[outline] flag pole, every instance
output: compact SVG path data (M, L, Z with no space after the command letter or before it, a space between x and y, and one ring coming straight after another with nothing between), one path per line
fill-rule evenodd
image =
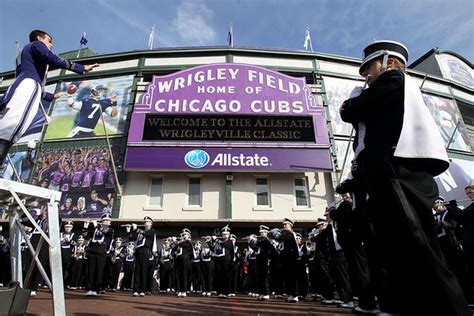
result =
M116 183L115 187L118 194L118 196L122 196L122 189L119 182L118 175L115 164L112 148L109 137L106 127L102 109L103 108L99 107L101 120L106 141L110 158L110 163L112 167L112 170L114 174L114 178Z
M79 58L80 57L81 49L82 51L82 46L87 44L86 33L87 32L83 32L83 34L80 40L80 44L76 58Z
M313 49L311 36L309 28L309 26L306 26L305 31L305 36L303 48L304 46L305 50L309 50L308 49L312 52L313 52Z
M228 44L230 47L234 47L234 41L233 28L233 24L232 19L229 26L228 37Z
M342 167L340 170L339 178L338 180L338 184L340 184L343 176L344 170L346 165L349 152L350 149L352 144L354 131L354 127L352 127L349 140L348 142L348 146L347 146L344 158Z
M446 147L446 150L448 150L450 146L454 139L456 133L458 129L461 122L461 120L458 120L458 121L452 134Z
M81 51L82 47L82 43L80 43L80 44L76 58L79 58Z
M155 28L156 24L154 23L150 31L148 45L149 45L149 49L152 50L153 50L154 38Z

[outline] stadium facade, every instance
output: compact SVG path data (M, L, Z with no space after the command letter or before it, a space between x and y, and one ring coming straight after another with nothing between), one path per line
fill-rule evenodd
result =
M352 152L347 149L352 133L351 126L340 121L338 110L353 88L365 84L358 72L360 59L313 52L241 47L192 47L136 51L99 55L89 49L82 50L78 63L100 63L100 67L84 76L63 70L49 70L46 91L71 93L43 106L52 120L46 125L43 113L39 111L29 131L10 153L12 163L22 181L63 191L62 217L77 221L98 217L104 212L111 212L118 230L123 223L141 221L144 216L152 216L162 237L176 234L184 227L190 228L195 236L205 236L228 223L240 235L255 231L260 223L277 227L284 216L293 219L297 230L305 232L323 215L327 205L334 201L334 186L348 173ZM463 189L474 176L474 80L472 63L450 51L431 50L410 65L408 72L419 84L426 102L439 128L447 147L452 164L449 170L437 179L440 192L448 199L465 199ZM4 93L14 79L14 71L1 73L0 93ZM37 140L38 145L30 162L25 143L30 140ZM10 163L5 162L2 168L3 177L12 179L16 177ZM96 106L88 100L96 93L104 101ZM76 52L64 53L64 57L75 57ZM115 111L108 106L115 99Z

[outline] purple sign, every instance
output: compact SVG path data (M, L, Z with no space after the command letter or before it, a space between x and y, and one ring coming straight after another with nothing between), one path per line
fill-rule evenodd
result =
M187 148L161 148L139 147L128 147L126 157L125 169L131 171L161 170L168 171L198 170L205 171L242 171L249 170L272 171L326 171L330 172L332 170L329 151L324 149L291 149L257 148L205 148L201 149Z
M128 138L128 151L125 165L125 169L200 169L190 166L196 161L210 160L201 168L215 170L252 170L294 170L293 165L307 166L308 170L313 170L316 163L323 170L330 170L329 141L323 106L319 104L303 78L292 77L257 66L231 63L200 66L164 76L155 76L133 109ZM232 155L231 161L240 161L238 165L209 161L225 151L229 154L233 154L229 148L236 149L246 157L266 154L267 159L272 160L272 164L268 165L255 158L254 164L244 163ZM175 155L185 155L191 151L201 153L186 160L171 158ZM301 157L294 154L296 148L303 149ZM325 159L324 163L309 162L313 160ZM149 159L160 154L161 159ZM145 152L147 158L139 162ZM171 161L164 163L166 159L180 161ZM295 160L301 158L301 162Z

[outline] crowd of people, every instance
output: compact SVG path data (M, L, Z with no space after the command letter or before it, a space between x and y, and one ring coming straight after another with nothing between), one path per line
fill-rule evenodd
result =
M66 193L71 192L79 192L96 190L111 189L115 189L115 179L113 171L109 163L111 159L108 149L103 146L92 147L69 148L50 150L43 150L39 159L40 163L37 170L37 174L34 179L34 184Z
M116 178L110 164L117 162L111 160L109 150L104 146L97 146L93 147L68 148L49 150L43 150L40 157L35 177L33 179L33 184L43 187L63 192L60 208L61 217L66 218L98 218L105 213L111 214L115 199L115 192ZM118 156L116 153L117 148L113 146L114 156Z
M159 231L154 229L152 219L145 216L143 225L125 224L126 234L118 237L114 232L109 214L104 214L99 221L65 222L61 231L61 241L64 283L66 288L72 290L84 290L86 296L96 296L107 291L114 292L120 290L137 297L158 293L185 297L191 295L216 296L227 300L239 293L254 297L258 300L283 299L293 303L303 300L310 300L325 305L336 305L343 308L351 308L355 314L376 314L378 301L379 308L383 308L384 293L375 281L384 272L373 258L373 241L365 234L364 225L358 213L353 211L354 205L350 194L342 194L339 202L327 208L324 219L320 217L312 230L297 229L294 222L285 217L280 228L271 228L265 225L256 226L255 234L238 238L232 233L229 226L222 227L220 235L194 237L189 229L183 228L178 237L161 238ZM460 208L454 200L447 202L441 197L434 202L432 211L439 242L447 265L462 286L466 300L472 302L472 289L474 281L474 182L466 188L466 194L473 203L467 208ZM2 236L0 240L0 259L1 283L7 284L9 280L9 241ZM39 271L34 270L29 287L35 297L37 288L43 281ZM47 208L39 208L34 213L37 224L42 227L47 221ZM33 245L37 245L40 235L30 224L25 223L25 229ZM25 276L32 259L23 239L22 257ZM48 253L42 250L39 255L39 260L46 263Z

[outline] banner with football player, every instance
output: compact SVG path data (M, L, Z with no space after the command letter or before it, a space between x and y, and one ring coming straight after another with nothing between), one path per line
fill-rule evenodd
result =
M119 156L119 146L112 146L113 159L111 159L107 145L94 146L59 148L50 148L42 149L38 157L32 184L46 188L57 190L63 192L60 208L61 218L97 218L106 213L111 214L114 205L117 188L116 183L117 179L111 164L115 164L116 169L122 169L122 162Z
M60 92L66 92L66 95L55 101L50 123L46 133L45 140L70 138L90 138L105 135L104 124L108 135L114 135L123 134L127 111L127 105L130 99L130 92L132 88L133 76L127 76L86 80L82 80L65 82L61 84Z
M427 94L423 94L424 101L431 113L438 127L447 147L449 143L449 149L459 150L469 152L471 151L471 147L465 125L461 114L455 101L451 99Z

